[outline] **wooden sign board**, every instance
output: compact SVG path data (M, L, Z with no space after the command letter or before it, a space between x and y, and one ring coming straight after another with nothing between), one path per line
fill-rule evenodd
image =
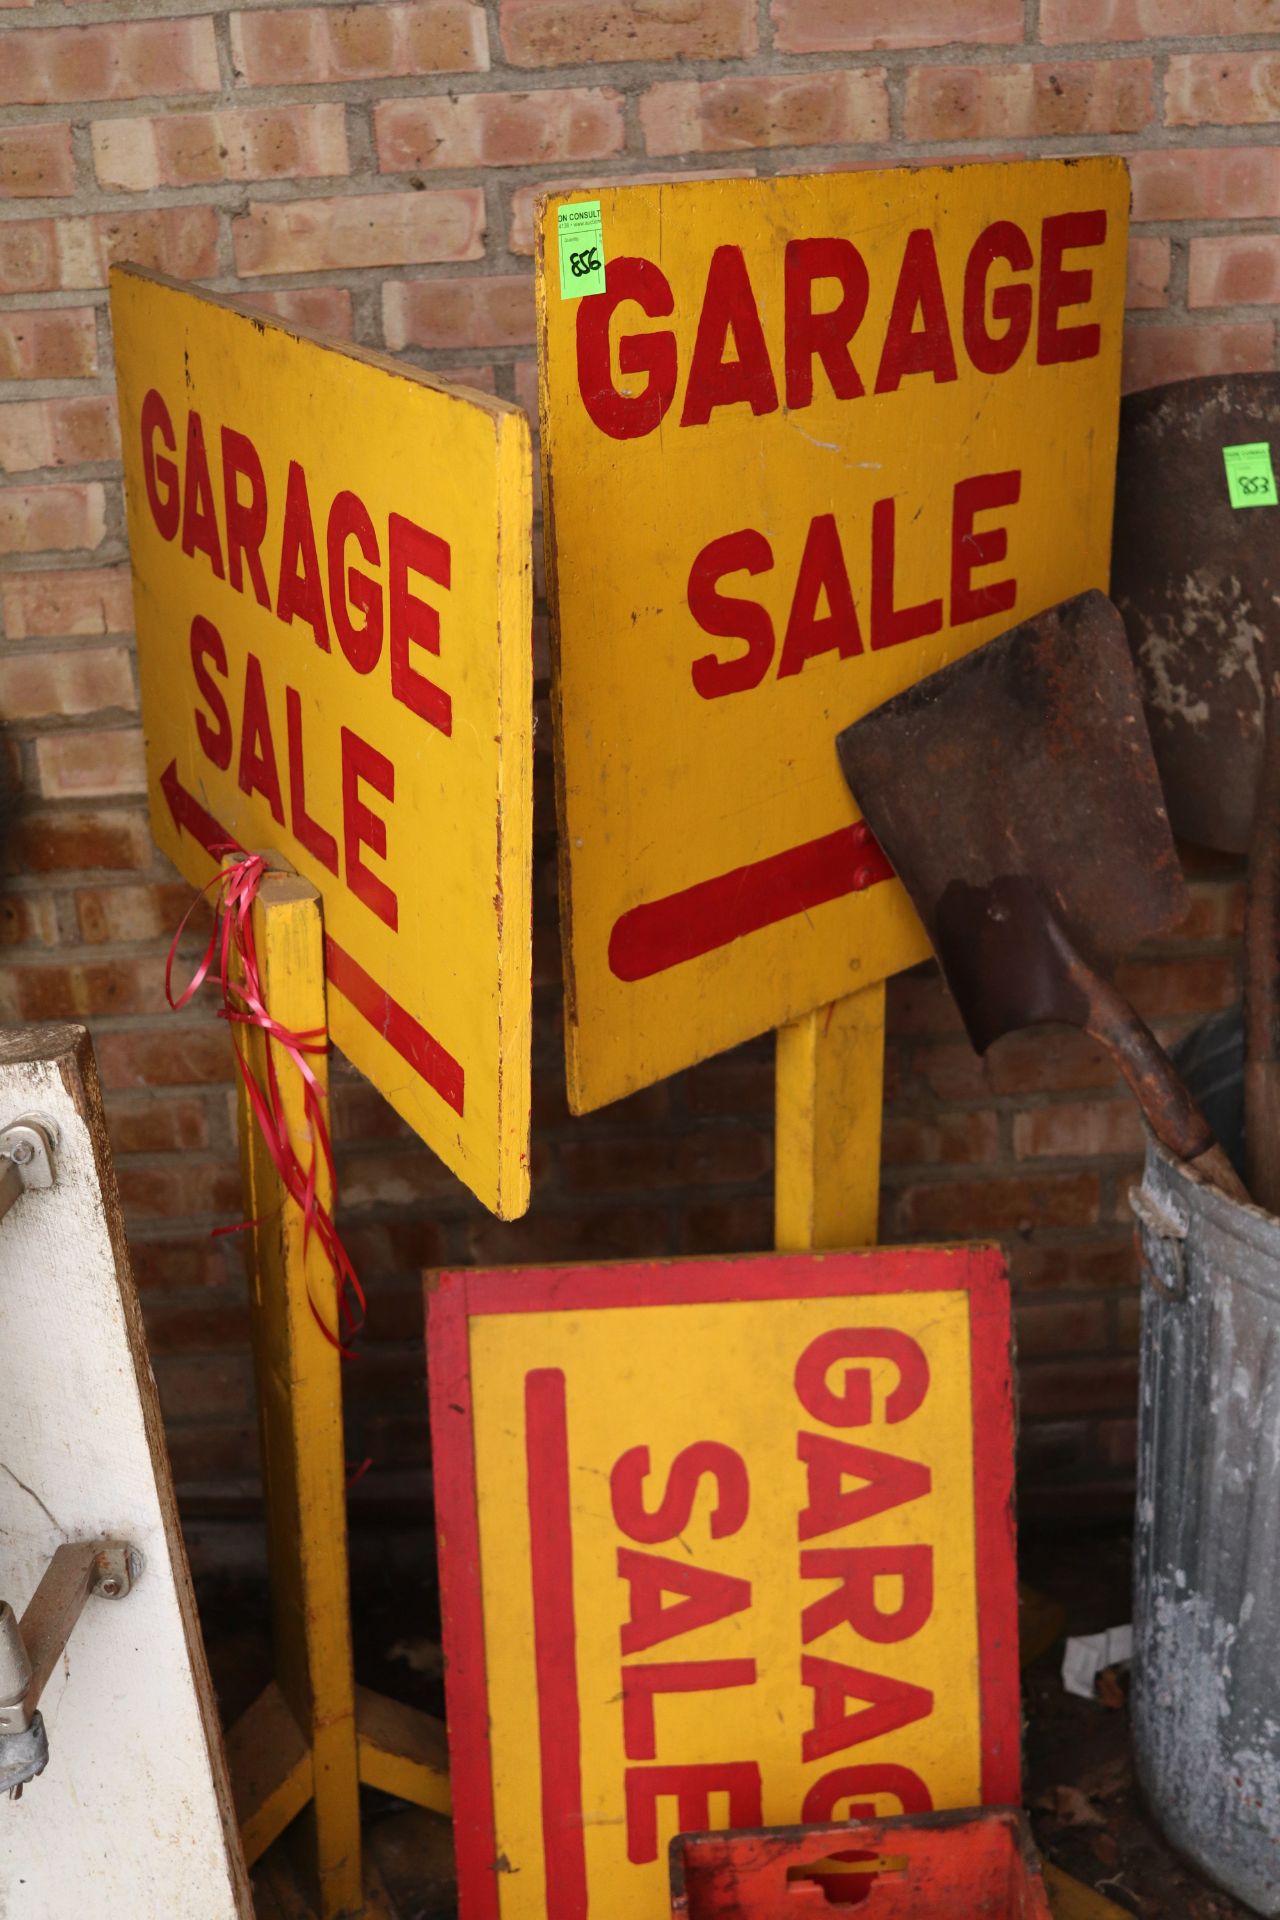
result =
M317 337L129 267L112 273L112 304L152 827L159 845L195 885L210 880L219 844L278 850L322 892L332 1038L443 1161L502 1218L527 1208L531 997L531 451L526 418L506 402L440 386L414 368Z
M558 214L581 196L547 200L540 217L538 283L544 485L548 511L570 1101L583 1112L875 982L925 956L927 943L904 894L860 826L835 756L835 732L944 663L1059 599L1107 583L1126 261L1128 177L1120 158L600 188L605 292L564 298L557 259Z
M15 1920L57 1920L92 1909L136 1920L252 1920L253 1908L172 1485L158 1400L129 1260L92 1049L83 1027L59 1023L0 1032L0 1128L34 1114L55 1137L55 1184L22 1194L0 1221L0 1353L5 1357L0 1409L0 1595L21 1617L58 1547L109 1537L126 1541L142 1555L142 1574L124 1599L89 1598L39 1702L50 1745L48 1765L14 1804L0 1795L0 1913Z
M1019 1800L1019 1710L1013 1522L1009 1296L1002 1262L995 1250L967 1248L449 1273L430 1283L428 1317L434 1470L443 1598L454 1819L463 1920L662 1920L669 1911L666 1846L677 1831L863 1817Z

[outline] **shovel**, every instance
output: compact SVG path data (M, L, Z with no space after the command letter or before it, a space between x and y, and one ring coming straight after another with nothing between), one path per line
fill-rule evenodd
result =
M1149 1029L1103 975L1132 944L1176 925L1187 909L1186 889L1166 816L1122 621L1103 593L1091 591L1046 612L935 673L846 729L837 740L841 765L855 798L924 923L977 1052L1008 1032L1048 1021L1075 1025L1108 1047L1158 1139L1174 1155L1239 1200L1247 1196L1207 1122Z
M1140 676L1152 742L1174 832L1205 846L1250 856L1245 928L1245 1133L1249 1185L1259 1204L1280 1213L1280 695L1276 690L1280 661L1280 507L1232 507L1222 453L1226 447L1280 441L1280 374L1258 373L1195 379L1130 395L1122 406L1113 561L1113 597L1124 618Z

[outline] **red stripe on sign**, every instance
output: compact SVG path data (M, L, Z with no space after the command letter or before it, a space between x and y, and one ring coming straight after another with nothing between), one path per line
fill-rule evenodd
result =
M565 1374L560 1368L529 1371L525 1386L527 1475L536 1681L537 1685L546 1912L549 1920L587 1920L588 1902L582 1799L580 1719L573 1584L573 1547Z
M613 924L607 957L614 976L629 982L647 978L795 915L893 877L892 868L865 825L859 823L629 910Z
M328 980L460 1117L464 1113L464 1069L458 1061L372 978L328 933L325 937L326 972Z

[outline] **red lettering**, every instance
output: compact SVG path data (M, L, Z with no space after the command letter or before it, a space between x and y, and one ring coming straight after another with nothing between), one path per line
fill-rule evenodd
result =
M394 698L448 736L452 731L452 707L450 695L409 665L409 645L418 645L438 656L440 652L440 622L437 610L408 591L408 575L411 570L447 589L451 586L451 551L447 542L394 512L388 521L388 578L391 687Z
M656 1758L655 1696L660 1693L710 1692L754 1684L757 1676L756 1662L750 1659L723 1659L712 1661L638 1664L622 1668L624 1749L629 1760Z
M171 453L176 453L176 440L172 423L165 401L157 390L149 389L142 404L140 424L144 478L148 501L157 530L166 541L172 541L177 531L180 515L178 472L175 462L156 453L157 433Z
M261 666L256 656L250 652L246 658L240 756L238 766L238 784L247 797L260 791L266 799L273 817L278 825L284 826L284 815L278 771Z
M929 1389L929 1366L923 1350L913 1338L895 1329L838 1328L819 1335L803 1351L795 1369L795 1390L804 1408L814 1418L828 1425L843 1428L869 1425L875 1417L873 1406L873 1374L868 1366L847 1367L839 1395L831 1390L827 1378L830 1369L842 1361L887 1360L896 1369L899 1379L884 1401L883 1417L888 1424L898 1424L918 1411Z
M756 417L778 410L778 397L761 322L742 249L735 245L717 246L712 257L691 360L681 426L706 424L715 408L747 403ZM724 358L731 333L738 358Z
M943 621L943 604L940 598L900 608L895 606L895 573L896 565L895 502L892 498L875 501L872 514L871 647L881 649L907 642L941 630Z
M623 303L634 302L649 318L667 317L674 311L674 300L669 283L654 262L624 255L607 263L605 293L579 300L576 330L578 388L588 416L601 431L618 440L643 437L662 421L674 398L678 371L675 336L669 331L620 335L617 349L619 374L646 374L646 384L638 394L625 394L613 382L610 349L610 325L615 312Z
M386 858L387 841L386 822L360 799L360 782L365 782L392 803L395 795L395 769L388 757L345 727L341 727L341 779L345 881L355 896L395 932L398 926L398 902L396 894L364 864L360 849L366 845L380 858Z
M802 1738L802 1757L807 1763L895 1731L928 1717L933 1712L934 1696L931 1690L885 1675L880 1675L808 1654L801 1661L801 1684L813 1691L812 1725ZM851 1698L869 1703L849 1713L845 1702Z
M205 665L206 657L225 680L228 668L224 644L216 626L201 614L192 619L189 641L192 667L199 692L209 708L213 723L197 708L194 715L197 735L202 750L214 766L223 771L229 767L233 743L230 715L221 691Z
M892 305L876 381L876 393L896 391L903 377L928 372L939 385L957 379L957 369L933 235L928 229L918 228L909 233ZM918 330L915 325L917 313L922 323Z
M858 620L834 514L821 514L811 521L800 566L778 670L778 679L799 673L808 660L833 649L844 660L864 650ZM819 600L825 600L827 612L819 618Z
M995 564L1007 557L1008 533L1004 526L976 532L973 521L978 513L1016 504L1020 497L1021 471L1011 471L973 476L958 482L953 496L950 625L958 626L1013 608L1017 595L1017 581L1012 578L974 587L971 576L976 568Z
M931 1491L932 1478L929 1466L835 1438L801 1431L797 1443L798 1457L805 1463L807 1479L807 1503L798 1520L798 1539L807 1541L922 1498ZM846 1488L844 1482L850 1476L864 1483L856 1488Z
M862 1638L878 1644L894 1644L912 1638L927 1622L933 1610L933 1551L931 1545L913 1545L807 1549L800 1554L801 1579L837 1579L838 1587L805 1607L802 1614L802 1639L806 1644L847 1623ZM877 1580L900 1581L900 1595L897 1607L886 1611L877 1602Z
M848 1802L839 1818L854 1825L899 1814L919 1814L933 1811L933 1801L928 1787L911 1769L888 1763L838 1768L822 1776L807 1792L802 1808L802 1821L808 1825L835 1821L841 1802ZM897 1806L887 1810L878 1804L884 1795L896 1799Z
M1094 357L1100 352L1101 326L1089 323L1064 328L1058 324L1063 309L1086 304L1093 295L1093 272L1091 268L1066 269L1062 258L1069 249L1101 247L1107 235L1107 215L1104 208L1046 216L1042 224L1037 359L1041 365L1078 361Z
M213 492L200 414L193 410L188 415L183 488L182 551L191 558L198 549L208 557L214 575L221 580L225 576L213 498Z
M288 626L298 617L311 626L317 644L328 653L331 649L324 603L322 583L305 474L300 462L290 460L287 479L276 608L277 617Z
M626 1548L617 1549L618 1575L630 1588L629 1617L619 1630L623 1655L641 1652L655 1645L746 1610L752 1602L750 1581L712 1569ZM662 1595L669 1592L683 1596L673 1605L663 1605Z
M807 408L813 400L813 359L820 359L836 399L861 397L865 390L848 348L866 313L870 284L868 269L859 250L846 238L824 237L788 241L784 257L784 350L786 403L789 409ZM814 283L827 278L839 282L840 298L835 306L815 313L813 306Z
M379 547L371 518L359 496L345 489L333 499L327 523L327 551L330 611L343 654L356 672L367 675L380 659L383 639L383 598L380 584L355 567L346 567L346 541L353 536L365 561L372 566L379 565ZM352 605L364 616L358 626L351 618L350 609Z
M764 535L753 529L744 529L712 540L694 559L686 589L689 609L701 630L714 636L742 639L747 650L724 661L712 653L701 656L692 663L691 674L695 690L706 700L758 687L769 670L775 647L774 629L768 611L756 602L721 594L717 584L725 575L741 571L757 576L773 567L773 550Z
M295 837L323 866L336 875L338 871L337 843L335 837L309 815L306 805L301 696L292 686L286 687L286 703L291 825Z
M709 1535L714 1539L731 1537L743 1527L749 1511L749 1484L745 1462L735 1450L719 1442L701 1441L682 1449L673 1462L658 1509L649 1513L643 1502L643 1485L651 1470L648 1447L631 1448L616 1461L610 1477L612 1511L616 1524L630 1539L649 1545L667 1542L685 1531L691 1522L702 1478L707 1475L715 1482L716 1502L709 1515Z
M268 511L267 490L260 458L251 440L244 434L224 426L221 431L224 507L229 585L237 591L243 591L242 555L247 563L255 597L259 604L269 610L271 602L259 551L266 533ZM242 476L249 482L249 500L241 502L237 483Z
M641 1865L658 1859L657 1800L665 1796L677 1799L675 1831L686 1832L720 1828L758 1827L763 1824L762 1779L756 1762L727 1762L704 1765L676 1765L626 1768L624 1784L629 1862ZM711 1806L712 1794L728 1795L727 1818L713 1820Z
M966 264L963 301L963 334L967 355L978 370L993 375L1009 371L1017 362L1029 338L1033 303L1031 287L1026 284L1002 285L991 292L990 319L1004 323L1002 332L992 333L988 322L987 295L990 270L997 259L1005 261L1015 272L1025 272L1034 265L1031 245L1022 229L1011 221L999 221L985 229L974 243Z

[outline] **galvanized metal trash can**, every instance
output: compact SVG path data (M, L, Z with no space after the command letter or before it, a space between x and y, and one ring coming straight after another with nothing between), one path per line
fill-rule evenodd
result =
M1237 1203L1193 1178L1151 1140L1142 1185L1133 1192L1143 1263L1141 1387L1135 1557L1133 1731L1138 1782L1168 1841L1212 1879L1263 1916L1280 1916L1280 1218ZM1180 1050L1179 1064L1230 1153L1240 1140L1242 1044L1237 1013L1210 1020Z

